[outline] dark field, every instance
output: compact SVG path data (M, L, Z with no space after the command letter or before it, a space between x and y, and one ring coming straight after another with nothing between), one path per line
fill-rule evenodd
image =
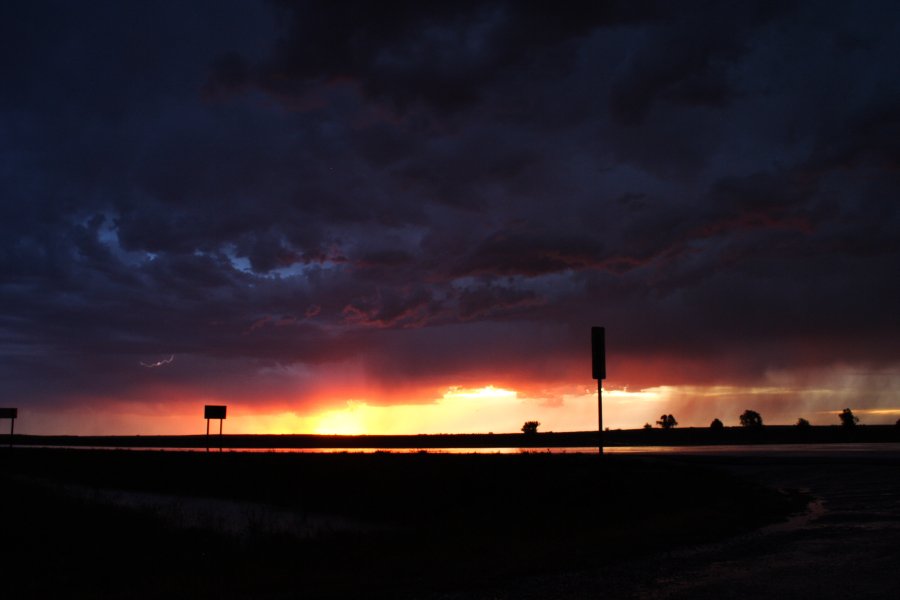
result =
M272 598L417 597L482 590L532 576L589 569L662 550L723 538L778 520L804 507L806 499L746 482L717 469L662 459L615 456L525 454L515 455L215 453L18 449L1 453L4 585L10 598Z
M11 441L17 446L111 447L118 448L206 448L208 444L215 448L272 449L380 448L384 449L493 448L571 448L597 447L598 435L596 431L578 432L543 432L532 435L518 433L488 434L390 435L321 435L301 434L267 435L228 434L224 435L120 436L49 436L15 435ZM604 446L684 446L699 445L865 443L900 442L900 427L889 425L862 425L851 428L836 426L815 426L804 429L793 426L774 425L760 428L726 427L720 430L690 427L666 430L660 429L613 430L602 433Z

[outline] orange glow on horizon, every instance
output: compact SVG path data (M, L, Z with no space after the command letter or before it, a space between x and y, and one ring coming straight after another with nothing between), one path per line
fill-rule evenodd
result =
M292 424L301 426L299 431L327 435L477 433L517 433L525 421L536 420L541 423L539 431L585 431L596 427L597 415L596 392L590 389L570 390L555 394L531 395L514 390L488 385L476 388L453 386L446 389L439 398L429 403L404 403L388 405L371 404L360 400L348 400L343 407L326 409L305 417L286 418L282 425ZM622 427L621 418L633 419L638 412L642 415L647 412L648 403L660 402L661 394L657 391L630 392L622 390L610 390L605 395L605 403L619 406L618 415L610 421L612 427Z
M339 387L329 387L330 377L318 385L296 393L287 385L275 389L208 387L201 392L192 387L154 386L133 390L128 399L68 397L64 408L20 407L15 433L42 435L181 435L204 433L203 404L228 404L228 417L224 423L225 434L358 434L517 433L525 421L540 421L539 431L587 431L597 428L596 382L589 380L579 385L538 386L521 377L517 386L483 380L473 385L438 386L412 381L401 387L366 386L366 379L348 378ZM706 427L716 417L729 426L738 426L738 417L745 408L759 411L767 425L792 425L802 416L815 425L837 424L836 415L845 407L851 408L864 424L894 424L899 413L900 374L894 371L862 372L848 369L804 378L781 372L770 372L758 386L723 385L661 386L638 388L617 387L603 388L604 426L614 429L640 428L644 423L654 424L661 413L674 414L681 427Z
M371 405L364 401L347 401L343 408L325 410L310 418L312 422L311 432L324 435L337 434L347 435L368 434L403 434L485 432L491 430L478 425L472 430L472 423L483 423L478 414L487 411L493 413L504 407L507 411L520 404L516 392L491 386L473 389L454 386L450 388L436 401L425 404L416 404Z

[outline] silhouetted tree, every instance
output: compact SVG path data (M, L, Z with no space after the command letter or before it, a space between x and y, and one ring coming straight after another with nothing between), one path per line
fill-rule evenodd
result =
M669 429L679 425L673 415L669 414L662 414L660 419L655 423L664 429Z
M804 418L800 417L802 418L798 418L798 420L796 424L796 427L803 429L807 429L811 426L809 421Z
M751 410L745 410L739 417L741 426L751 428L761 428L763 425L763 421L761 416L758 412Z
M855 426L858 422L859 418L855 416L849 408L846 408L838 415L842 426L846 428L851 428Z
M522 432L527 435L532 435L537 433L537 429L540 424L538 421L526 421L523 425L521 429Z
M643 429L647 430L652 429L652 427L649 423L645 423L643 427ZM900 422L897 423L900 424Z
M710 429L715 430L722 430L724 427L722 421L717 418L715 418L710 424Z

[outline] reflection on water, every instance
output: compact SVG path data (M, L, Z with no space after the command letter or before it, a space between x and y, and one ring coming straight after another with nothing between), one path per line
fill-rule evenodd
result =
M661 454L697 455L748 455L787 454L796 456L830 454L865 453L886 453L891 454L900 453L900 443L832 443L830 444L769 444L686 446L651 446L609 447L605 448L605 452L611 453L634 454L638 453Z
M799 456L834 454L852 454L869 453L900 454L900 443L834 443L830 444L773 444L739 445L677 446L610 446L604 448L604 453L612 454L717 455L768 455L773 454ZM556 454L595 454L599 451L594 447L542 448L538 447L530 448L509 447L505 448L280 448L224 448L224 452L275 453L321 453L325 454L346 453L368 454L379 453L410 454L422 453L433 454L520 454L533 453ZM173 451L182 452L206 452L206 448L184 448L170 447L142 448L102 446L51 446L57 448L97 450ZM210 452L220 452L218 448L211 448Z

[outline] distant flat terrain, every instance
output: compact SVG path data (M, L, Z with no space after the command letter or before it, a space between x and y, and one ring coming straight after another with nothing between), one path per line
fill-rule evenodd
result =
M597 431L582 432L549 432L530 435L520 434L368 435L313 435L309 434L255 435L110 436L47 436L15 435L12 442L19 446L111 447L124 448L186 448L282 449L415 449L486 448L592 448L598 445ZM602 433L605 446L677 446L702 445L767 444L873 443L900 442L900 427L887 425L861 425L851 428L836 426L815 426L804 429L793 426L765 426L760 429L729 427L719 430L696 428L613 430Z

